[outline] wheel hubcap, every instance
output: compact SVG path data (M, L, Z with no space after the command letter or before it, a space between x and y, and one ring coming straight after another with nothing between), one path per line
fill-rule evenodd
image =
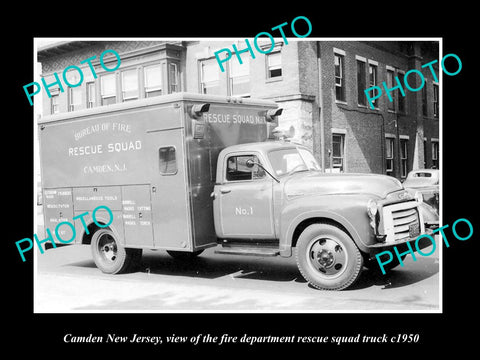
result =
M117 256L117 246L115 241L113 237L108 234L104 234L106 235L102 235L98 243L99 252L104 260L108 262L114 262Z
M324 275L334 277L340 275L345 269L347 262L347 254L342 245L342 244L334 239L328 238L323 238L312 241L309 249L308 258L310 266Z

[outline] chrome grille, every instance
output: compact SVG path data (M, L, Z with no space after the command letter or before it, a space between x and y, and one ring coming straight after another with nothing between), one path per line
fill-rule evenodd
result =
M406 238L411 237L410 230L412 224L418 223L418 215L417 211L414 207L413 209L402 210L396 211L392 211L392 216L394 228L394 236L396 241ZM414 237L420 234L413 234Z
M383 215L384 224L385 228L384 229L387 236L387 242L394 242L420 235L421 230L419 215L416 202L405 202L384 207Z

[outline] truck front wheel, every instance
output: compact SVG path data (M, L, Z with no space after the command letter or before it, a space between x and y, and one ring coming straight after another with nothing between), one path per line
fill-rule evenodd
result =
M321 223L308 226L301 234L296 245L296 259L298 267L302 275L310 284L316 288L326 290L342 290L352 285L358 278L363 265L363 258L358 248L348 234L336 226L328 224Z
M97 267L103 272L109 274L115 274L125 272L131 270L133 266L137 263L140 258L142 253L142 249L131 249L125 248L120 244L115 235L110 229L99 229L93 235L91 243L91 247L93 259Z

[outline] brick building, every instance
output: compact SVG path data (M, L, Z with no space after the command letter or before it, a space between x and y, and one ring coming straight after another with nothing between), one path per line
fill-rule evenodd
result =
M241 97L254 97L274 100L284 109L279 126L288 132L293 139L310 147L326 171L381 173L403 178L412 168L439 167L439 84L434 82L431 71L420 66L439 57L439 44L433 41L344 41L288 39L288 44L280 39L258 44L261 49L273 49L266 55L254 50L255 59L249 52L240 53L243 63L239 63L234 54L222 73L214 55L215 51L236 45L239 50L245 48L245 41L200 39L184 41L76 41L55 43L38 49L38 60L42 65L42 74L47 84L53 84L55 71L62 79L63 70L70 65L81 66L84 77L81 85L74 88L54 85L49 88L52 97L43 96L43 114L71 111L182 91ZM408 91L404 85L405 97L397 90L390 92L393 102L389 101L386 93L375 101L375 109L370 108L363 91L373 85L380 86L384 82L393 88L395 76L401 79L410 69L417 69L424 75L425 83L420 91ZM121 57L121 65L116 71L107 71L99 61L100 54L107 49L115 50ZM71 85L78 82L79 71L71 70L66 73ZM86 64L79 62L94 56L92 63L96 74L96 79ZM420 78L411 76L408 81L412 89L420 87ZM116 61L115 56L106 56L103 61L107 67ZM439 75L438 62L433 67Z

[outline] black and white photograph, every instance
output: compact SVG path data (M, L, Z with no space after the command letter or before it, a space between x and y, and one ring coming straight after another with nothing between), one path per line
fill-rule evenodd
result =
M40 81L30 87L41 89L42 101L38 121L39 160L37 214L37 235L43 248L36 248L35 310L40 312L61 311L245 311L249 312L346 311L441 311L439 244L439 219L441 150L440 118L441 39L338 39L276 38L266 35L249 40L227 39L138 40L36 39ZM462 64L447 58L450 72L457 71Z

